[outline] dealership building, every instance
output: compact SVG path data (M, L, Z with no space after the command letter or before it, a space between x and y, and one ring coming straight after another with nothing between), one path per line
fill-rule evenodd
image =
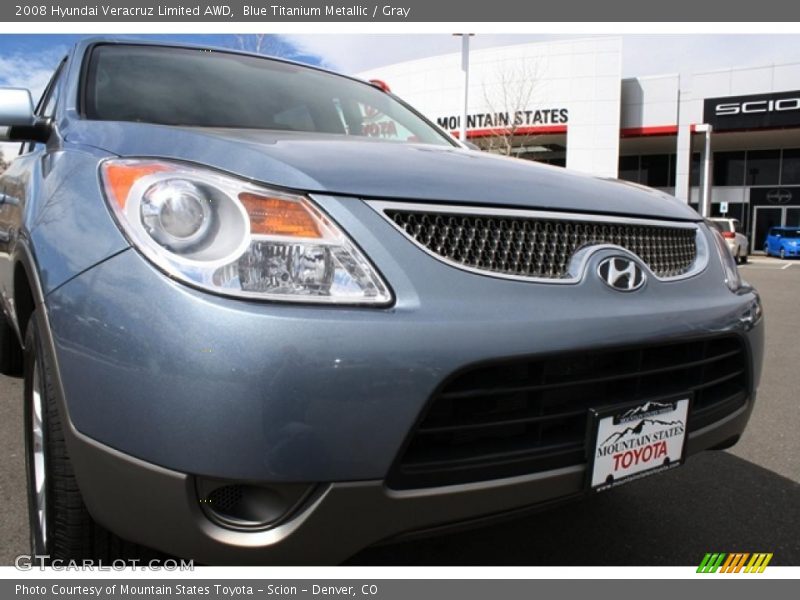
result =
M738 218L754 249L761 248L768 228L775 225L800 226L800 62L694 73L621 78L622 39L600 37L474 50L470 52L467 139L486 150L562 166L603 177L616 177L667 191L692 204L698 205L707 148L709 160L711 215ZM382 80L397 94L438 124L457 135L463 110L464 76L460 52L390 65L358 74L361 78Z

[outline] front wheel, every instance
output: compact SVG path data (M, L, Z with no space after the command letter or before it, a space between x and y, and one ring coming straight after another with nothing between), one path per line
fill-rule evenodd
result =
M35 361L32 365L30 377L26 374L25 389L25 407L24 411L26 442L26 461L28 480L28 503L32 554L38 555L46 554L50 546L48 536L48 517L50 512L47 501L49 495L48 480L45 470L45 420L42 396L40 369Z
M24 408L25 452L31 550L32 554L66 561L89 559L108 561L120 559L150 559L163 557L156 552L121 539L95 522L88 512L82 498L65 445L64 428L58 408L54 384L54 373L44 348L35 310L27 327L24 352Z

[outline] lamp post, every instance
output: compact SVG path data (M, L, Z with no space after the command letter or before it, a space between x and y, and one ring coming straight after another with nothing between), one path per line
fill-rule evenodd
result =
M459 139L462 143L466 143L466 139L468 104L469 80L469 39L475 34L467 33L457 33L452 35L462 37L462 48L461 67L463 74L463 104L460 122Z

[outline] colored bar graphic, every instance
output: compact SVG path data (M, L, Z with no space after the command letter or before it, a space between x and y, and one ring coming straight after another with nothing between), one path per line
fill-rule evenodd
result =
M728 557L721 569L721 573L736 573L740 572L750 554L748 553L733 553L728 555Z
M723 564L720 571L721 573L732 572L732 566L738 558L738 554L732 553L727 555L727 558Z
M698 573L715 573L726 558L726 553L707 553L697 570Z
M697 569L697 573L715 573L719 570L720 573L763 573L773 556L773 553L706 553Z
M744 571L746 573L763 573L773 556L773 553L754 553L750 561Z

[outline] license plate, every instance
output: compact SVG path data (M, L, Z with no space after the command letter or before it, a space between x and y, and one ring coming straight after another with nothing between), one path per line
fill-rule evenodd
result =
M593 422L592 455L589 462L589 485L592 490L602 491L639 478L671 469L681 464L684 460L688 413L690 402L689 396L667 400L649 401L611 410L590 410L590 418Z

